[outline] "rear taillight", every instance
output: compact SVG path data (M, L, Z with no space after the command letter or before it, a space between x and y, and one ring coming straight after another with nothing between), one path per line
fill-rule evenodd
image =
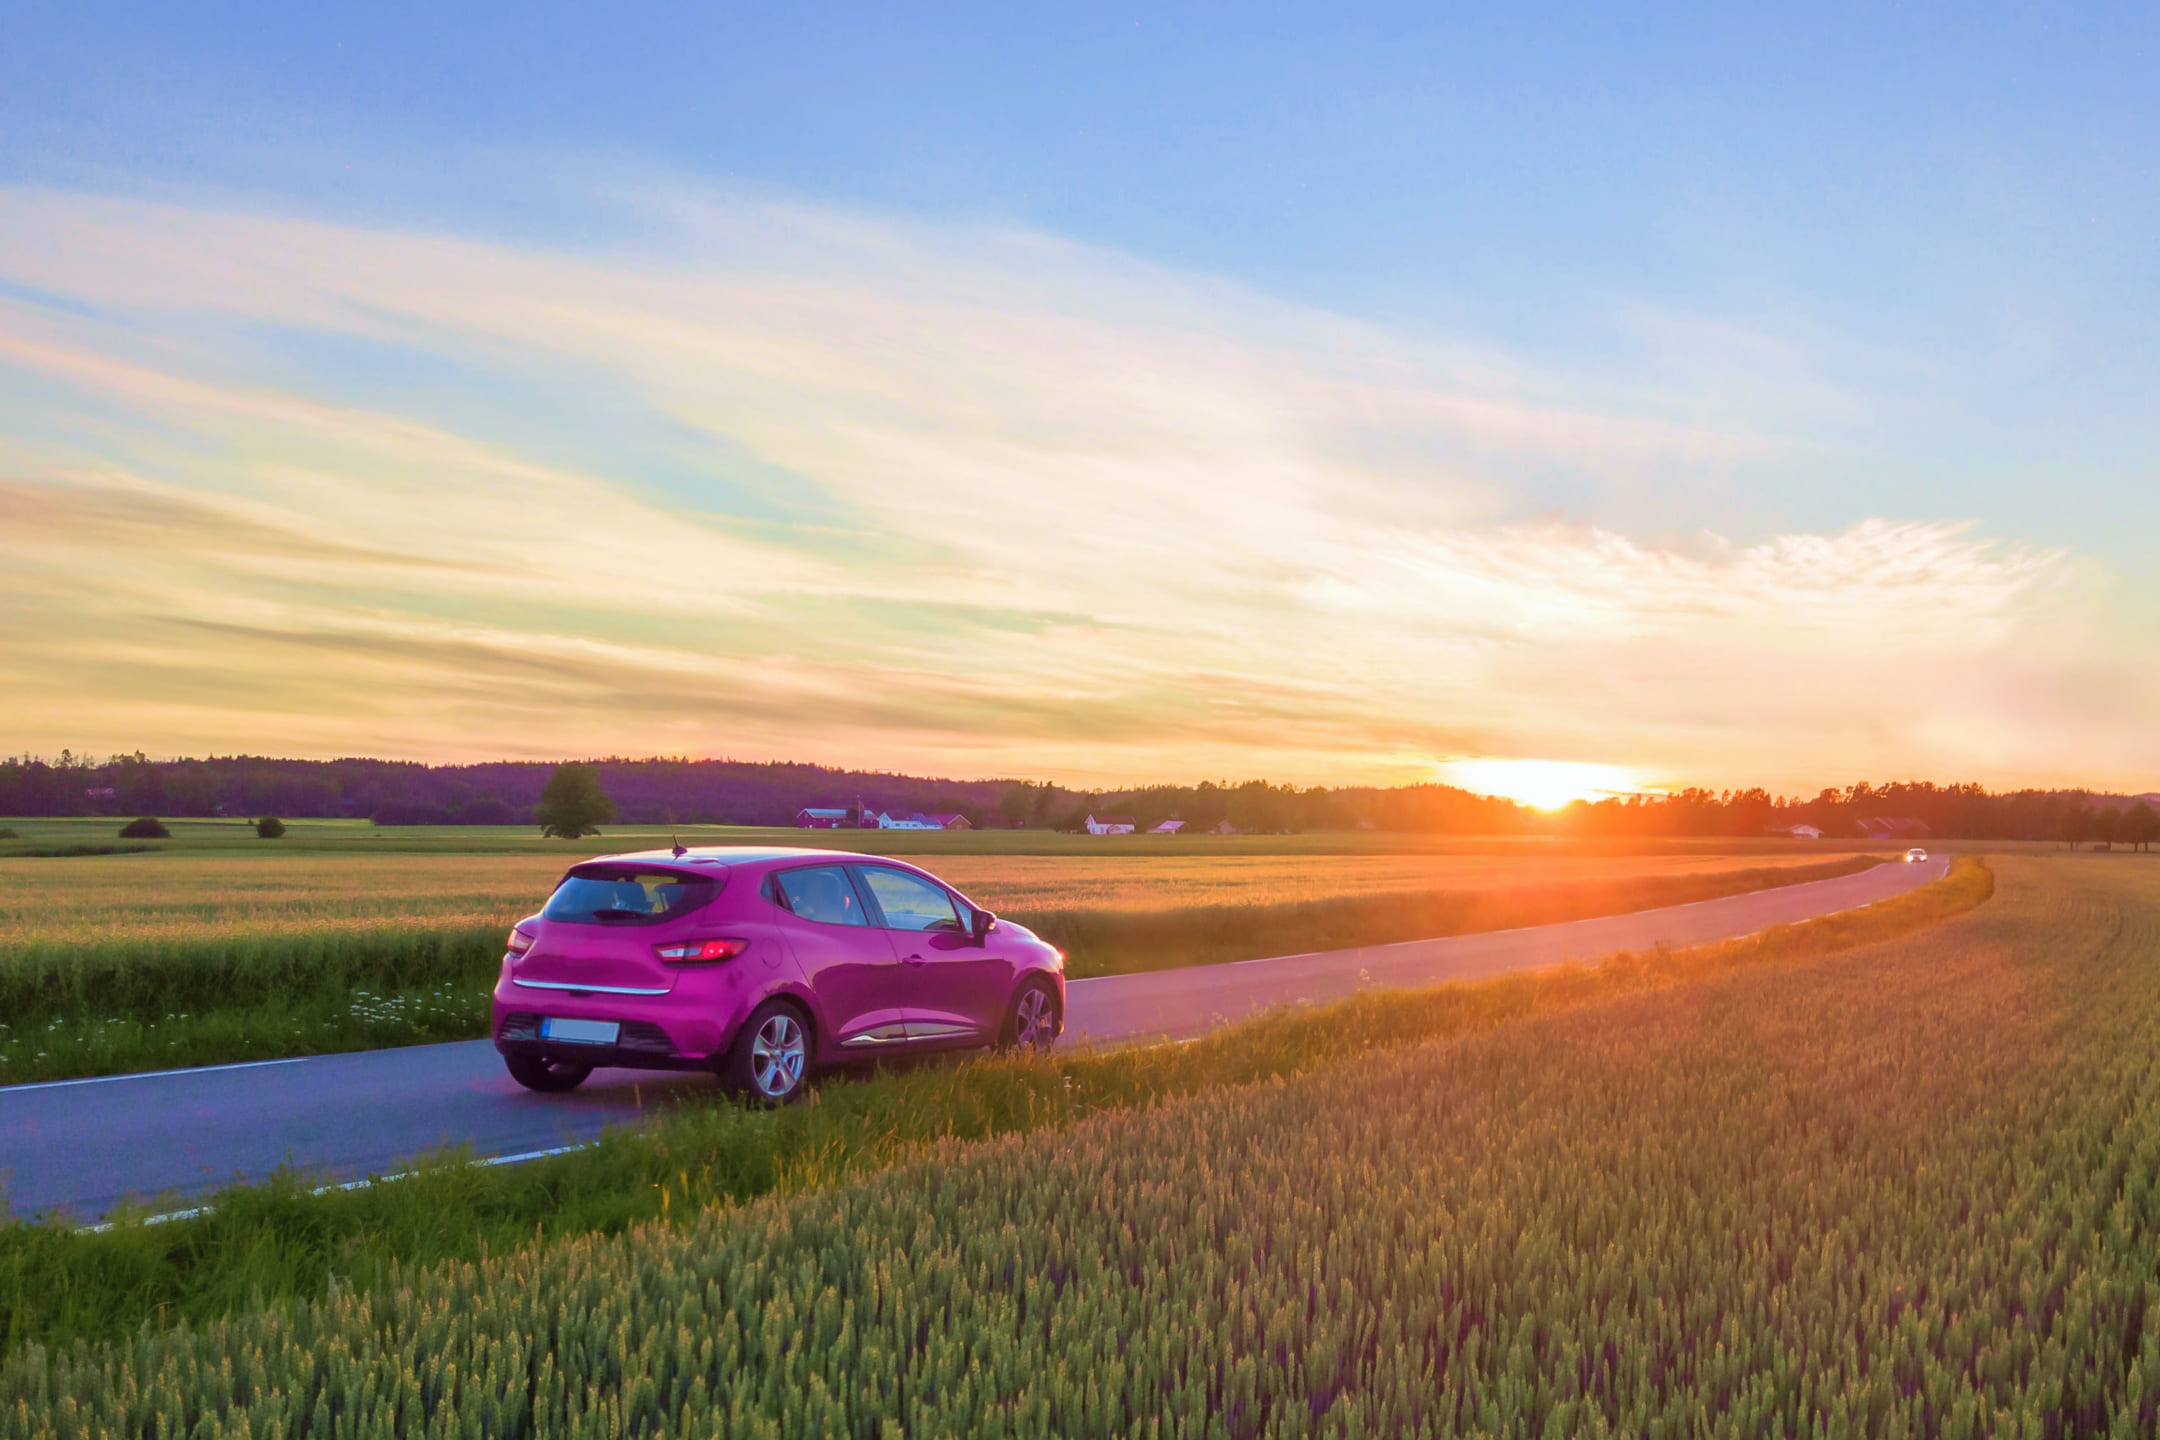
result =
M535 942L534 937L520 929L513 928L508 937L507 950L510 957L521 957L532 948Z
M747 949L750 942L743 939L712 939L655 947L656 954L663 961L676 964L717 962L732 959Z

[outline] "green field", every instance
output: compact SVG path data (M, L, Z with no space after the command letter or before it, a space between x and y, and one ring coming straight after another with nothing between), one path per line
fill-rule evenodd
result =
M929 1064L821 1086L812 1102L775 1112L718 1103L710 1091L679 1090L650 1124L610 1132L593 1148L515 1168L469 1167L448 1156L391 1185L313 1195L298 1175L213 1197L204 1216L157 1226L127 1222L102 1235L21 1223L0 1230L0 1354L13 1342L123 1337L147 1320L200 1322L346 1286L381 1293L415 1267L692 1217L715 1203L806 1190L901 1162L936 1142L1067 1126L1090 1115L1332 1067L1384 1049L1492 1028L1545 1012L1727 973L1741 967L1798 960L1909 932L1983 902L1993 884L1986 870L1967 862L1949 882L1850 913L1703 950L1615 958L1602 964L1414 992L1372 993L1345 1005L1278 1013L1187 1044L1101 1054L985 1058L961 1065Z
M607 826L602 837L575 842L545 839L533 828L517 826L376 826L365 820L287 820L288 834L277 841L260 839L247 819L165 818L171 840L140 842L118 838L127 817L0 818L0 828L15 831L15 838L0 838L0 859L29 852L144 846L149 851L199 850L344 854L540 854L572 860L591 854L668 846L678 836L684 845L753 844L803 845L893 855L1248 855L1477 854L1560 853L1630 855L1663 853L1780 854L1817 848L1889 854L1904 849L1903 843L1844 840L1798 842L1780 837L1626 837L1575 839L1539 836L1462 836L1393 831L1335 830L1285 834L1095 837L1039 829L924 832L717 826Z
M1995 899L1975 910L1885 943L1654 977L1662 961L1547 978L1556 1006L1256 1079L1088 1113L1061 1100L1047 1127L985 1143L947 1139L888 1168L789 1187L748 1204L688 1205L630 1229L396 1271L378 1285L336 1280L319 1298L80 1349L23 1352L0 1370L0 1434L1125 1435L2150 1435L2160 1384L2160 867L2128 856L1998 860ZM1855 939L1881 920L1862 912L1836 921Z
M197 845L179 840L157 853L0 858L0 945L261 937L358 929L506 927L537 908L568 865L605 849L602 841L514 851L352 849L267 842ZM964 852L920 852L912 857L1001 914L1059 910L1163 910L1205 905L1272 905L1345 896L1547 888L1830 863L1865 852L1850 848L1787 845L1777 850L1663 846L1618 853L1549 846L1438 852L1370 849L1293 853L1279 848L1289 837L1217 838L1205 849L1134 851L1111 839L1061 842L1057 853L986 851L964 834L951 841L976 845ZM797 844L806 836L790 830L779 838Z
M41 1080L483 1036L507 927L539 906L566 864L592 851L519 835L524 851L478 854L447 847L477 832L414 836L328 822L268 843L233 825L205 823L158 852L17 857L0 862L0 1081ZM1067 950L1075 977L1504 928L1672 904L1846 872L1880 858L1787 844L1781 849L1656 847L1642 853L1586 853L1559 847L1396 853L1368 846L1295 855L1281 847L1303 837L1218 837L1211 848L1135 853L1113 841L1048 835L1061 854L994 853L983 846L1019 842L1006 832L944 838L969 850L916 857L975 897ZM367 849L367 833L389 834L444 849Z

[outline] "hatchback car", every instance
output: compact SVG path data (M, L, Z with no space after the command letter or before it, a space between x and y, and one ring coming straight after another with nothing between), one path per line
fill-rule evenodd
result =
M1000 920L927 872L897 860L833 851L718 847L611 855L572 866L541 911L512 928L494 996L492 1034L512 1077L534 1091L568 1091L599 1067L716 1071L733 1089L769 1101L793 1099L814 1069L870 1057L991 1045L1046 1049L1062 1030L1065 996L1063 954L1020 925Z
M1903 859L1907 863L1916 863L1925 862L1928 858L1928 853L1924 848L1914 847L1905 852Z

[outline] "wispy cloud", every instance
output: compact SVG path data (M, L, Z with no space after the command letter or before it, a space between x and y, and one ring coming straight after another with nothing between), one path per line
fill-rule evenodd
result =
M0 190L0 554L0 658L17 746L481 754L671 750L1120 779L1208 772L1342 779L1417 777L1445 757L1483 753L1631 764L1651 778L1714 781L1914 770L2013 779L2128 772L2160 756L2129 726L2083 714L2074 758L2054 732L2108 667L2092 618L2099 579L2072 558L1935 523L1859 522L1835 534L1658 542L1524 512L1526 494L1597 494L1734 476L1782 451L1777 437L1576 402L1520 366L1028 234L913 225L675 187L639 196L640 244L582 250L107 197Z

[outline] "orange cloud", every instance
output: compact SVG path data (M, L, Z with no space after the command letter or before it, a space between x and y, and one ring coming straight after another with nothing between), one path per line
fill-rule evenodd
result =
M1732 477L1781 449L1776 439L1536 398L1554 389L1512 365L1037 237L919 227L689 193L667 197L671 238L641 254L582 254L219 209L0 190L0 276L21 298L0 302L0 367L37 398L0 402L0 673L11 682L14 747L474 755L684 751L1099 780L1262 773L1305 780L1420 779L1447 756L1511 755L1627 767L1646 783L1835 780L1866 772L1974 775L1994 781L2132 777L2160 758L2141 728L2079 703L2116 670L2101 575L2072 555L1991 540L1957 524L1862 521L1834 533L1654 542L1587 525L1519 519L1524 476L1562 474L1577 491Z

